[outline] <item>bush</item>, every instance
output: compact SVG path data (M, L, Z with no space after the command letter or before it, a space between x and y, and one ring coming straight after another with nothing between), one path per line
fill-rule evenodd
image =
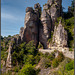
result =
M64 74L66 75L74 75L74 69L71 69L73 70L67 72L67 73Z
M51 67L51 63L49 59L47 58L43 58L42 61L41 67L44 68L46 68Z
M56 57L52 62L52 67L55 68L59 65L58 59Z
M49 53L47 52L43 55L46 57L50 56L49 55Z
M51 61L52 60L55 58L55 53L53 52L51 54L50 53L48 57Z
M42 70L39 68L37 69L36 70L36 75L38 75L38 73Z
M74 60L66 64L66 70L70 71L70 70L74 69Z
M25 64L29 64L28 63L33 65L35 63L34 58L34 56L32 55L27 55L26 61Z
M54 50L55 53L59 52L57 51L59 50Z
M34 46L34 41L30 41L27 45L26 43L26 49L28 53L29 54L36 55L37 51L35 45Z
M38 52L37 55L43 57L44 57L44 54L42 52Z
M21 70L21 73L22 71L24 75L36 75L36 71L35 71L33 66L30 64L26 64L26 66L25 64Z
M38 64L40 60L40 56L38 55L37 54L34 58L35 64Z
M19 67L17 65L14 69L15 72L18 72L19 71Z
M1 66L1 70L3 66L3 65L2 63Z
M73 38L74 34L74 30L73 32L74 26L74 17L72 17L70 18L65 20L65 29L67 30L68 36L68 46L69 48L73 48L73 43L74 45L73 41L74 43L74 36Z
M64 56L62 52L59 52L57 57L58 61L58 62L62 62L64 58Z
M43 50L43 45L40 43L39 42L38 48L42 48Z
M73 51L73 48L69 48L69 51Z

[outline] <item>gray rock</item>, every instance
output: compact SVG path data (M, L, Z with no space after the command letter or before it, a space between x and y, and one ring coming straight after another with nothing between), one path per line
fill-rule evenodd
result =
M50 5L52 5L54 2L54 0L49 0L46 2Z
M60 47L66 47L67 45L67 40L68 40L67 36L67 32L62 25L60 21L59 24L56 28L56 25L54 29L53 40L53 44L55 44L55 46Z
M38 3L34 5L34 9L40 9L41 7L39 3Z
M26 9L26 13L29 12L33 12L33 8L31 7L27 7Z
M61 13L61 8L62 0L59 1L55 0L48 0L47 4L44 5L42 14L41 15L41 20L43 27L44 36L45 36L48 42L49 37L50 39L51 37L51 32L55 30L54 29L55 23L58 17L60 17Z
M43 25L43 28L44 34L48 40L49 36L50 37L51 25L51 18L47 12L45 11L47 10L43 10L41 17L41 21Z

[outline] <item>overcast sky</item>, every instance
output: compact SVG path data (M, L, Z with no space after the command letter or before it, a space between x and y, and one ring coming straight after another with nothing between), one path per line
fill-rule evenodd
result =
M47 0L1 0L1 35L4 36L12 35L19 34L20 28L20 27L24 27L24 25L25 11L26 7L34 7L34 4L39 3L41 6L42 8L44 4L47 3ZM72 5L71 4L71 1L73 0L62 0L62 4L64 8L65 6L65 10L63 11L67 11L68 6Z

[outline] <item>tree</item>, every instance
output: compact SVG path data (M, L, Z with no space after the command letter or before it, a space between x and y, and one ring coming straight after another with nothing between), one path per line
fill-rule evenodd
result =
M26 43L26 49L28 53L29 54L36 55L37 50L36 49L35 44L34 46L34 41L30 41L27 45Z
M36 75L36 71L34 70L34 66L31 65L31 64L28 64L24 65L21 71L24 75Z

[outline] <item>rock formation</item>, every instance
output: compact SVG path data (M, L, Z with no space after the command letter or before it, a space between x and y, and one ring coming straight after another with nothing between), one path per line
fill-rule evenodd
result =
M11 40L11 41L9 45L9 49L7 50L9 50L7 59L6 64L6 71L11 70L12 66L13 68L12 61L12 53L14 52L13 48L16 44L16 46L20 44L21 42L21 37L19 36L14 36Z
M45 35L47 39L51 37L50 33L51 35L51 31L55 30L54 29L55 22L57 19L57 17L61 16L61 12L62 8L61 3L62 5L62 0L57 1L59 0L48 0L47 4L44 5L43 10L41 17L41 21L43 25L43 30Z
M53 40L53 45L57 47L66 47L67 45L67 41L68 37L67 39L68 34L67 36L67 31L66 31L61 23L61 19L59 22L59 25L57 27L56 25L54 29Z
M26 8L26 12L25 19L24 28L21 28L20 34L21 38L21 41L28 43L29 41L34 40L35 45L37 46L38 42L38 35L39 37L38 33L38 29L39 23L38 25L39 21L39 11L41 11L41 8L39 4L37 4L33 7L35 7L35 9L34 11L32 7L28 7Z
M61 46L67 46L67 33L64 29L64 28L60 22L59 24L56 28L55 23L57 19L57 17L60 17L61 15L62 6L61 3L62 5L62 0L48 0L47 4L44 5L42 13L41 11L41 7L39 3L38 3L34 5L34 9L31 7L27 7L26 10L25 20L24 23L24 27L21 27L20 29L20 33L18 37L14 37L11 41L9 48L9 51L6 64L6 67L12 67L12 61L11 63L12 59L12 56L11 56L14 50L13 49L14 44L18 45L19 44L23 42L24 42L28 43L29 41L34 40L34 43L36 47L38 46L39 42L43 45L44 49L47 49L48 48L47 45L48 47L47 42L50 37L51 39L51 31L54 31L53 38L53 40L54 44L52 45Z

